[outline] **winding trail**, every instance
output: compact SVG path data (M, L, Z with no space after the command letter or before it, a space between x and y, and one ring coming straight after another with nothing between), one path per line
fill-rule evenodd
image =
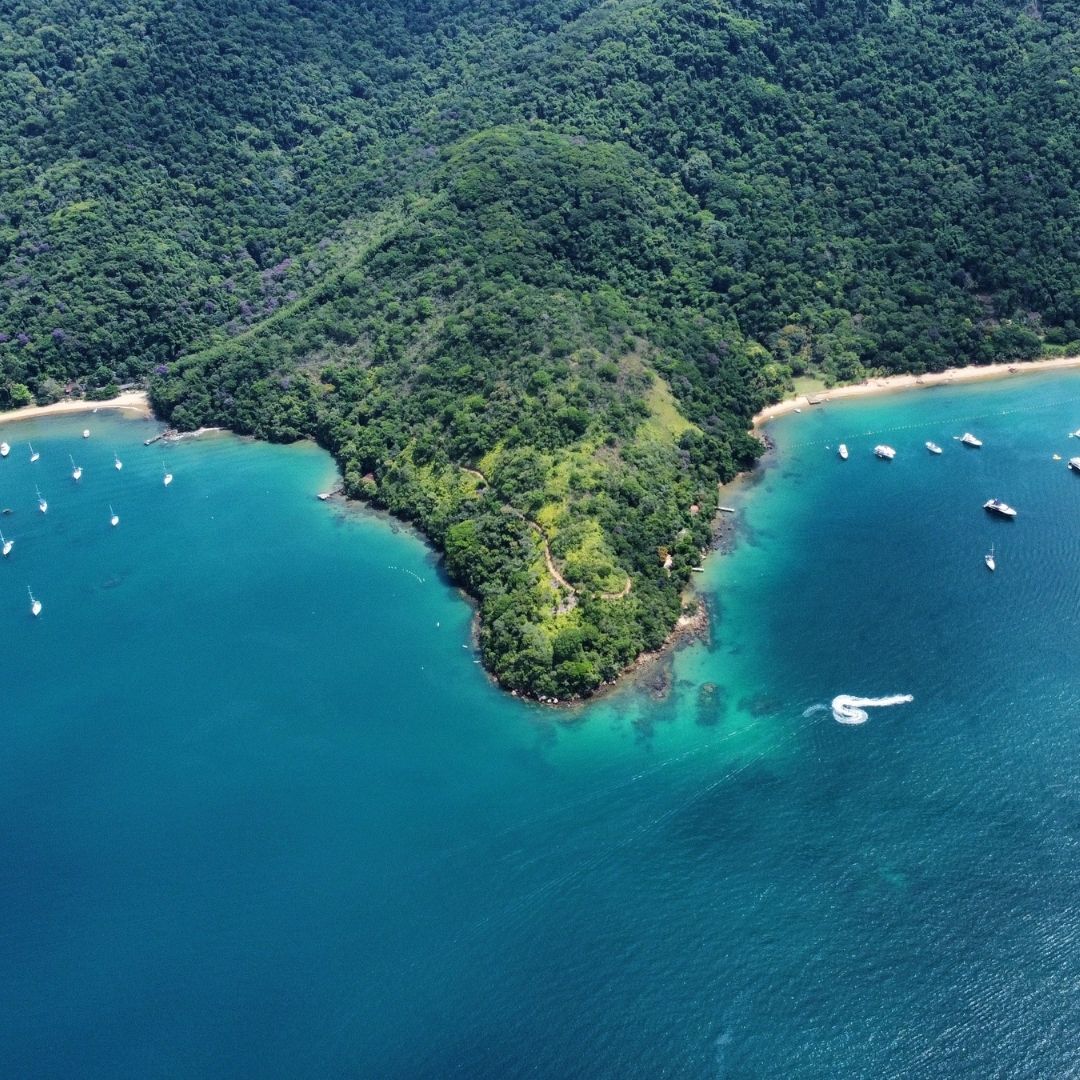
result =
M528 518L521 512L508 504L504 504L503 509L521 520L538 533L541 539L546 567L551 579L569 594L568 600L559 606L561 611L571 610L577 603L578 591L563 575L558 568L553 557L545 530L538 522ZM605 600L616 600L624 598L632 591L632 578L628 573L625 585L618 592L602 592L598 595ZM459 466L462 471L476 478L490 488L490 483L481 471L469 467Z

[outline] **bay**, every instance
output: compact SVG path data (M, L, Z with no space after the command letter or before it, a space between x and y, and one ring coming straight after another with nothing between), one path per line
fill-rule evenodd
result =
M274 447L223 436L144 448L156 426L102 414L4 426L13 453L0 464L0 527L17 545L0 568L4 751L0 756L0 1070L11 1076L492 1076L1065 1075L1079 1067L1077 917L1080 481L1051 456L1080 453L1080 378L1062 374L829 405L770 425L779 455L734 492L741 534L735 553L710 560L699 582L713 615L711 641L677 653L663 700L629 686L580 711L555 713L505 696L490 685L470 648L470 612L417 537L379 517L314 500L335 479L331 460L312 446ZM823 707L838 693L874 697L899 691L914 697L850 728ZM1016 522L992 521L981 507L992 496L1019 508ZM879 440L899 449L891 464L871 456ZM965 429L985 440L979 451L953 441ZM45 606L37 621L28 614L27 584ZM981 561L992 542L1000 569L991 575ZM48 515L36 511L35 484L49 500ZM75 486L68 453L85 469Z

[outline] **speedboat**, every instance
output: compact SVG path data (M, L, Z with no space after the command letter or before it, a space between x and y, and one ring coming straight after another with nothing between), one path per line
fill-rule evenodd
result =
M1008 518L1015 518L1017 515L1017 511L1003 501L996 499L989 499L983 506L988 512L995 513Z
M992 544L991 552L984 556L984 560L986 565L990 571L996 570L996 563L995 558L994 547Z
M927 441L925 445L928 451L933 454L938 455L942 453L942 448L932 441Z
M964 444L971 447L978 448L983 445L982 441L969 432L965 432L961 437L960 441Z
M841 443L838 449L838 453L839 457L843 460L847 460L849 456L848 448L847 448L846 444Z
M6 442L0 442L0 457L7 457L10 452L10 445Z
M1068 463L1068 468L1077 472L1080 473L1080 457L1075 457L1070 459Z
M880 444L874 447L874 454L879 458L886 460L892 460L896 455L896 449L884 444Z

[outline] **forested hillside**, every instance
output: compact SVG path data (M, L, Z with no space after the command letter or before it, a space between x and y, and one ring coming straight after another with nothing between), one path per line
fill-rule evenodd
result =
M550 696L584 695L670 631L723 481L759 451L745 432L751 413L807 371L832 381L1080 348L1078 10L1063 3L641 0L608 2L256 3L0 2L0 405L56 399L68 383L97 396L126 381L148 379L157 409L181 428L214 422L275 440L314 435L340 459L349 491L418 524L445 553L448 571L480 601L484 658L505 687Z

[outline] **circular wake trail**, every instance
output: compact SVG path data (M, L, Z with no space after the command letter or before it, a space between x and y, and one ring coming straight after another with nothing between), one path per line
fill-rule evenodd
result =
M838 695L830 702L834 719L839 723L853 725L865 723L869 719L868 708L879 708L908 703L914 699L911 694L896 694L878 698L866 698L847 695Z

